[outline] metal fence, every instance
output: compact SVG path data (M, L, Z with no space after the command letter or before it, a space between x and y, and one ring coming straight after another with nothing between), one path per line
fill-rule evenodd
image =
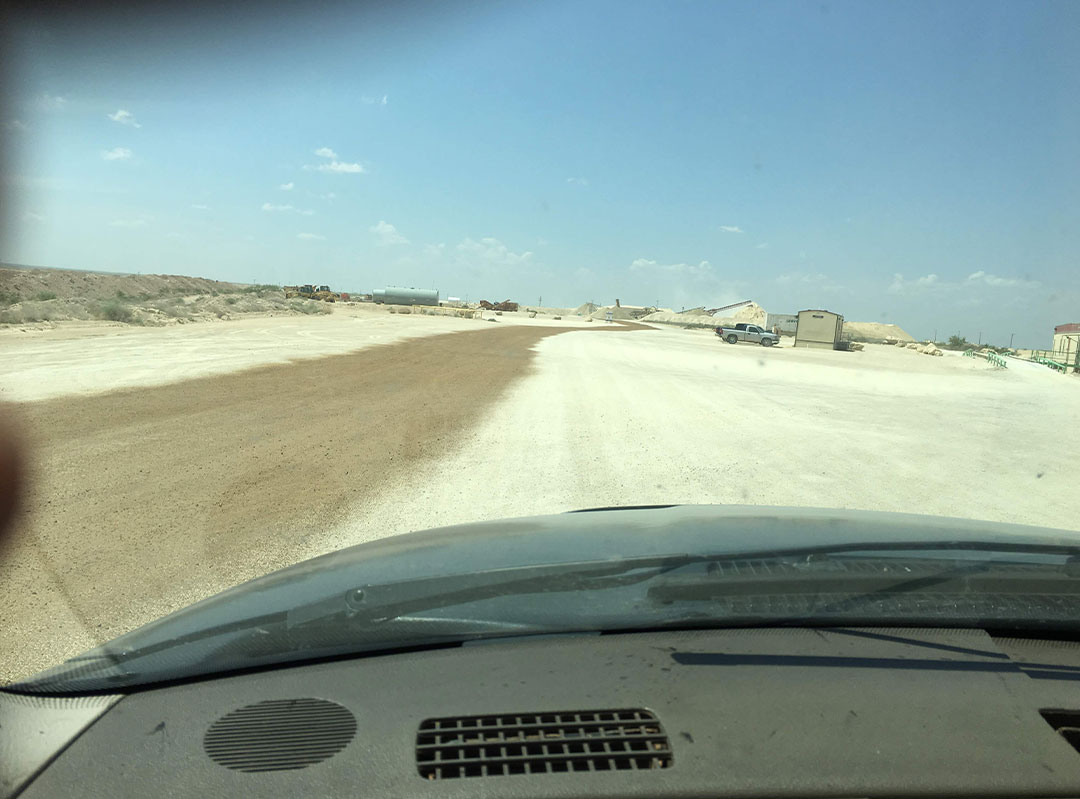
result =
M977 352L971 349L967 349L963 354L967 357L977 357L984 358L992 365L998 368L1007 368L1007 363L1003 357L993 352Z

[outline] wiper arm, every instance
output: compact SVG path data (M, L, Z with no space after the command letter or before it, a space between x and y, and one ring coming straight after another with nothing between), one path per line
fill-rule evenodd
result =
M754 560L788 560L855 552L980 551L990 553L1018 553L1030 555L1067 556L1080 562L1080 546L967 541L870 542L803 546L752 551L647 556L611 561L588 561L496 570L472 574L426 577L390 583L360 585L309 604L274 613L237 619L147 646L120 650L103 647L104 652L87 653L86 660L110 660L116 663L162 651L180 645L259 628L301 628L310 624L373 625L412 614L506 596L578 590L595 590L633 585L689 565Z

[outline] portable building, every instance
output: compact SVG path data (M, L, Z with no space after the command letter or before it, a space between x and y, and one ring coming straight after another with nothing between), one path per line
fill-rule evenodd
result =
M796 328L794 346L810 348L836 349L841 341L843 325L843 316L839 314L825 310L804 310L799 312Z

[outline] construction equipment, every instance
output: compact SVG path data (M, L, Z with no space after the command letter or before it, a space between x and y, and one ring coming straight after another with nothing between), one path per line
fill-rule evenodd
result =
M305 284L298 286L285 286L284 289L286 299L294 298L298 297L304 299L312 299L315 292L314 286L310 284Z
M337 302L339 295L331 291L329 286L321 285L317 288L312 284L305 284L298 286L284 286L285 299L295 298L308 299L330 302Z

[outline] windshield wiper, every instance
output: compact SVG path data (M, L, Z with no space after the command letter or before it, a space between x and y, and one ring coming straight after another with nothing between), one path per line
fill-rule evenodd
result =
M1067 557L1066 571L1072 576L1072 561L1080 562L1080 546L970 541L869 542L815 545L753 551L647 556L609 561L584 561L421 578L390 583L362 584L313 602L283 611L238 619L141 647L137 645L138 629L132 633L131 647L122 638L116 642L121 648L108 644L68 663L108 660L116 664L215 637L253 631L285 631L301 635L333 627L370 630L406 616L502 597L559 592L604 590L637 584L694 564L721 564L743 561L804 561L812 565L814 559L849 553L882 553L959 551ZM672 599L687 599L684 585ZM162 630L169 622L167 618L155 626ZM767 577L756 580L758 585L769 583ZM716 575L708 575L715 585Z

